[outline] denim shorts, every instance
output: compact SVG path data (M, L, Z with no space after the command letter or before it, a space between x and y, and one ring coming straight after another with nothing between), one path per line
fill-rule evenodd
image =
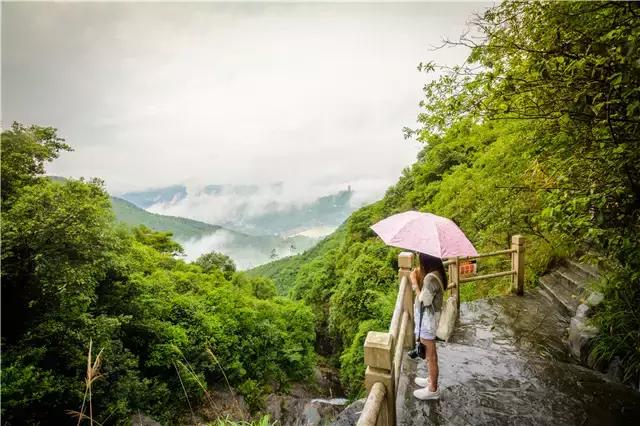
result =
M436 312L435 315L430 313L428 309L425 308L423 312L422 325L419 331L418 329L419 315L419 308L416 308L415 317L415 326L414 331L416 340L419 337L426 340L436 340L436 334L438 321L440 316L440 312Z

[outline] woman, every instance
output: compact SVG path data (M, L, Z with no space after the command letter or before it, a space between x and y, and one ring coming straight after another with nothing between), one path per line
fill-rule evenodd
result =
M435 340L437 327L443 303L443 294L447 281L443 263L439 258L419 253L419 266L411 271L410 278L413 290L416 294L414 307L415 315L415 335L426 348L426 360L428 371L428 378L415 378L415 383L424 388L414 391L414 396L422 400L439 399L438 377L439 371ZM422 310L422 322L420 325L420 314Z

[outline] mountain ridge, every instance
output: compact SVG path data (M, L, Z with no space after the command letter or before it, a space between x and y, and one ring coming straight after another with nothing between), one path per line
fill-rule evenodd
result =
M261 186L255 185L208 185L196 191L189 191L185 185L176 185L135 192L128 192L117 196L143 209L159 214L190 218L207 223L214 223L229 229L255 235L293 235L311 228L323 227L336 228L344 221L355 208L353 204L353 192L351 188L320 196L310 201L300 202L300 194L291 193L282 183Z
M241 269L258 266L269 261L300 253L312 247L318 239L298 235L287 237L283 237L275 235L253 235L231 229L221 226L182 217L157 214L146 211L132 203L118 197L111 196L112 208L116 216L117 220L131 226L144 225L154 230L172 232L174 239L183 245L189 258L194 258L198 255L211 251L220 251L231 257Z

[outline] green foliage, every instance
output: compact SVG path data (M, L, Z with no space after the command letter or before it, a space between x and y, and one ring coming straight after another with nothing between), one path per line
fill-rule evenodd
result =
M236 270L236 266L233 260L225 254L213 251L212 252L201 255L194 263L200 266L206 274L207 273L215 269L222 271L226 279L231 279L231 278Z
M330 325L337 333L344 342L351 342L360 322L373 317L378 313L375 306L377 299L397 289L397 273L378 258L367 253L360 253L346 268L330 300L330 316L329 321Z
M594 319L595 325L601 330L606 331L599 335L593 348L593 355L597 361L608 362L615 357L620 357L624 367L624 379L630 381L636 380L640 375L640 319L637 315L640 296L640 274L638 269L615 268L604 280L599 287L605 297Z
M109 201L99 184L70 180L61 185L44 179L32 185L20 188L20 195L9 209L2 212L2 265L3 314L16 325L4 331L4 337L10 339L34 325L34 321L51 320L62 318L76 319L92 302L91 294L100 280L107 272L110 252L118 247L117 236L112 232L103 232L111 225L112 215L108 209Z
M424 112L419 116L424 128L416 132L423 141L444 133L463 116L476 122L491 120L519 120L526 127L526 134L519 136L523 144L531 145L523 153L527 168L519 186L522 191L531 192L530 196L511 196L533 234L549 241L570 241L580 249L595 254L610 272L604 291L608 299L595 321L602 329L596 353L606 361L617 355L628 361L625 365L627 378L637 374L640 369L640 337L634 330L640 329L640 294L637 290L637 276L632 272L640 269L640 37L640 7L633 2L504 2L477 18L474 24L481 34L481 38L463 38L460 43L472 46L472 53L464 66L441 70L444 75L425 86ZM435 71L434 64L426 64L425 71Z
M244 400L247 404L251 412L256 412L264 408L264 403L265 403L263 395L264 393L258 384L258 383L252 380L247 380L238 386L239 393L243 396Z
M311 247L317 243L315 239L299 235L287 237L283 237L275 235L250 235L195 220L179 217L163 215L148 212L127 201L117 197L111 197L112 208L116 215L117 220L132 227L143 225L156 231L170 232L177 243L186 244L214 234L224 237L225 241L225 254L231 257L239 268L249 267L269 261L270 254L298 252Z
M61 150L71 151L69 146L65 144L63 139L58 137L55 128L35 126L26 127L18 123L14 122L10 130L2 132L1 155L2 160L0 174L2 178L1 196L3 209L8 208L8 203L12 201L18 191L22 187L35 183L38 178L45 173L44 163L57 158Z
M338 233L327 238L324 243L333 249L314 252L276 264L275 270L265 269L281 288L293 288L292 296L310 303L321 320L323 312L330 312L329 320L316 321L318 339L328 334L340 340L330 351L341 355L343 386L353 392L359 388L363 331L359 325L378 319L365 309L371 305L372 289L377 287L377 270L393 270L396 251L382 248L373 250L378 241L368 226L389 215L411 209L448 216L457 222L481 252L505 248L515 232L527 235L527 282L532 285L553 259L581 252L595 253L611 272L604 291L608 299L595 320L603 331L596 346L596 354L606 361L617 355L626 360L627 378L640 372L639 299L637 272L640 268L640 100L640 11L636 3L570 2L503 2L472 21L474 38L463 37L459 43L473 48L466 65L448 68L429 63L418 68L441 75L425 85L419 129L406 131L426 144L414 165L404 170L399 182L388 190L383 200L353 213ZM465 285L461 295L467 299L501 294L507 287L505 280ZM365 278L352 271L364 251L377 260ZM505 268L498 261L484 260L479 263L481 274Z
M343 226L335 231L331 236L324 239L314 246L300 255L277 260L257 267L248 271L248 274L254 276L265 276L273 279L276 283L278 294L284 295L288 295L293 291L297 275L300 269L310 260L321 256L325 253L335 248L340 242L339 236L343 235L345 231Z
M251 422L243 421L234 421L227 418L219 419L214 422L209 424L209 426L274 426L280 423L276 421L271 422L269 414L262 417L255 421L249 421Z
M343 351L340 357L340 377L341 381L345 386L345 391L350 395L357 397L364 393L363 379L366 367L363 361L364 357L364 343L366 336L369 331L384 331L388 330L390 320L395 304L396 293L392 291L383 296L378 298L372 303L371 310L375 313L372 318L361 322L358 326L358 328L348 347Z
M102 350L101 379L93 383L92 400L95 421L127 422L132 412L142 411L166 423L180 416L186 406L185 390L191 403L200 403L208 386L229 381L232 387L254 382L252 397L257 402L266 386L280 387L290 380L301 380L310 374L314 359L314 319L311 310L299 302L275 297L275 285L269 279L248 279L242 274L216 268L204 273L201 266L189 264L173 256L181 251L168 232L156 232L142 226L131 230L115 225L108 196L98 181L52 180L38 178L39 168L23 175L2 197L2 323L13 325L2 329L2 419L9 424L61 424L73 422L65 410L79 410L83 398L88 342L92 340L95 351ZM4 154L6 140L29 140L31 129L13 127L11 138L2 137Z
M276 287L274 281L268 278L264 277L255 277L250 280L251 290L252 295L259 299L268 299L272 298L276 296Z
M154 249L161 253L174 256L184 254L184 251L181 245L172 240L172 233L163 231L155 231L143 225L141 225L132 229L132 231L135 239L141 243Z
M224 229L218 226L185 218L157 214L146 211L123 199L116 197L111 197L112 208L118 220L131 226L143 225L157 231L167 231L172 233L174 237L178 240L184 241L201 237L205 235Z

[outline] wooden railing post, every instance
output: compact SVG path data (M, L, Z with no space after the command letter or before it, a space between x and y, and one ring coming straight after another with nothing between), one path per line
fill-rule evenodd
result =
M524 281L525 277L524 270L525 262L524 258L525 250L525 238L520 235L514 235L512 238L512 243L511 248L516 251L512 255L512 271L514 271L514 275L512 275L512 279L511 292L520 295L524 295Z
M412 348L414 344L414 321L413 298L413 293L411 283L410 282L404 287L403 302L403 310L407 312L409 316L408 326L406 328L406 333L404 337L404 348ZM398 255L399 275L400 283L405 276L408 281L413 262L414 253L408 252L403 252Z
M382 426L395 426L396 420L395 406L396 400L395 384L393 360L394 354L394 344L392 335L389 333L371 331L367 335L364 346L364 360L367 367L365 375L365 385L368 394L376 382L382 383L386 389L386 396L378 416L377 425Z

